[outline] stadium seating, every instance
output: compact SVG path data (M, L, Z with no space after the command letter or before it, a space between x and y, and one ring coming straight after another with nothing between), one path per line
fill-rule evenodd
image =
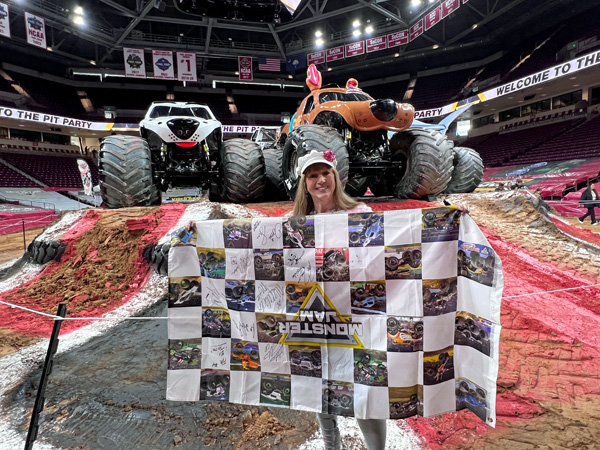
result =
M580 123L577 120L569 121L571 125L566 132L524 153L511 161L512 164L524 164L533 163L541 161L556 161L570 159L576 159L600 157L600 117L597 117L584 123Z
M54 155L44 155L20 153L0 153L0 157L14 166L51 187L71 189L82 189L81 177L77 165L76 158ZM89 158L87 161L90 166L92 174L92 179L94 184L98 184L98 175L96 166Z
M0 187L40 187L36 183L10 168L0 162ZM0 154L0 159L2 158L3 154Z
M540 145L546 141L559 134L563 133L570 128L577 119L562 121L564 122L553 123L501 133L495 133L479 136L477 142L473 142L469 140L465 141L461 145L473 148L479 152L486 166L496 166L508 164L516 164L515 156L524 153L531 149Z

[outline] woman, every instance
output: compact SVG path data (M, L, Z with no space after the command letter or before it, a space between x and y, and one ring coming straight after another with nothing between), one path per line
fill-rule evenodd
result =
M341 183L336 167L335 155L332 151L320 152L313 150L299 159L298 164L299 185L295 196L293 214L294 216L312 214L331 213L344 211L349 213L373 211L370 207L353 199L344 192ZM386 421L382 419L356 419L365 439L367 450L384 450L386 438ZM341 449L340 433L337 424L337 415L317 413L323 436L326 450L337 450Z
M597 191L595 190L595 186L592 182L588 187L582 194L579 203L587 208L587 213L583 216L578 219L580 223L584 223L585 217L591 216L591 225L597 225L598 223L595 216L595 207L600 207L600 203Z

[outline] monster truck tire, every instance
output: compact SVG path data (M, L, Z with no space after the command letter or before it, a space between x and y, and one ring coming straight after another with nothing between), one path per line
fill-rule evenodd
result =
M107 208L116 208L138 206L147 206L160 204L160 197L156 186L153 182L151 154L148 144L143 138L135 136L123 136L116 135L106 137L100 146L98 158L98 166L100 181L100 189L103 201Z
M285 200L287 199L287 195L283 181L284 181L282 168L283 154L283 150L280 148L264 148L263 152L265 164L266 176L266 181L265 198L272 201Z
M170 244L169 242L161 244L159 243L155 245L153 244L146 246L143 251L143 256L146 261L152 266L157 273L164 276L168 276L168 256L170 248Z
M482 179L484 169L482 160L480 156L475 150L464 147L454 147L454 153L453 164L454 168L451 179L443 192L448 194L463 193L469 193L474 191L480 183Z
M342 138L338 132L333 128L310 124L298 126L289 135L284 146L283 153L283 176L285 188L290 199L294 199L300 179L296 172L299 158L313 150L318 151L322 153L328 150L333 151L336 157L337 164L336 168L339 174L342 185L344 188L348 179L349 165L348 151Z
M392 159L399 164L399 170L396 175L399 180L394 189L394 195L399 198L422 198L428 195L436 195L443 191L450 181L453 169L453 143L437 130L412 130L396 133L389 142L392 153ZM374 195L379 195L379 187L375 187Z
M264 157L258 144L246 139L232 139L223 142L221 149L221 156L223 176L220 197L225 201L235 203L246 203L259 198L263 194L266 181Z
M345 192L349 195L353 197L359 197L364 196L367 190L369 183L371 179L368 177L362 177L358 178L353 178L349 180L346 184L345 188Z
M45 264L51 261L60 261L66 247L66 243L59 241L47 241L34 239L28 246L24 256L26 261L41 264Z

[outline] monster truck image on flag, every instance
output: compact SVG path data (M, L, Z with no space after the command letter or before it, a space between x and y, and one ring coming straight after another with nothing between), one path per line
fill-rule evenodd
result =
M468 408L492 427L496 423L495 401L500 325L500 302L503 284L500 260L470 216L462 216L455 206L370 213L216 220L194 222L195 242L174 239L169 254L169 300L167 399L181 401L225 401L239 404L273 406L367 418L403 418L415 415L428 417Z

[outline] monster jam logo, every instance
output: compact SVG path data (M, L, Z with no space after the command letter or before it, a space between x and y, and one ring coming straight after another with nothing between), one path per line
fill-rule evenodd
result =
M129 66L133 69L137 69L141 67L142 63L142 62L141 58L137 55L133 54L130 54L127 59L126 61Z
M283 335L278 343L288 345L310 345L317 346L324 345L357 348L364 349L363 345L359 339L363 334L363 323L350 323L350 317L341 315L324 293L319 285L315 283L292 321L279 322L279 331Z
M169 69L172 65L170 61L163 57L161 57L161 58L157 60L155 64L160 70L165 71Z

